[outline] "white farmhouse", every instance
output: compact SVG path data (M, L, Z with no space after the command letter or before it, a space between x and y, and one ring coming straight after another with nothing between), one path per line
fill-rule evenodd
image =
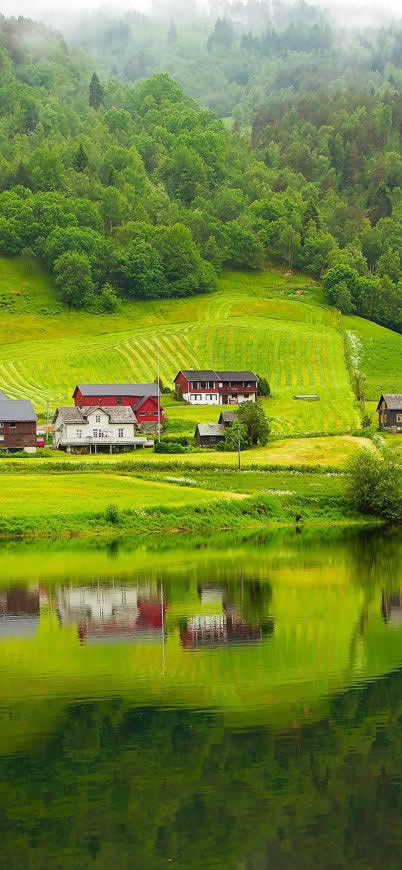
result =
M53 420L54 425L53 444L58 449L63 449L69 452L97 452L98 448L109 448L110 452L117 449L153 446L153 442L136 435L138 424L131 406L103 407L87 406L89 407L67 407L57 408Z

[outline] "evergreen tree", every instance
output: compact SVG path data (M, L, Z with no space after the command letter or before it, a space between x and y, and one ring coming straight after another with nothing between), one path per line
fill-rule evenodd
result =
M98 110L100 106L104 104L104 89L100 82L98 77L96 73L94 72L91 79L89 87L89 105L96 110Z
M86 152L84 149L81 143L73 160L73 165L77 172L84 172L88 164L88 157Z

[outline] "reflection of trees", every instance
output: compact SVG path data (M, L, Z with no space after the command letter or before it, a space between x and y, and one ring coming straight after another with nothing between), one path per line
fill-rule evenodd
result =
M402 714L402 672L386 679L332 698L327 720L280 735L267 727L249 732L231 732L219 716L152 709L131 709L117 700L70 706L56 734L34 752L0 759L0 824L3 866L15 870L29 866L30 870L54 866L68 870L95 865L100 870L139 868L143 870L161 870L170 863L181 870L226 870L278 868L360 868L368 870L384 866L384 846L386 842L386 867L395 870L402 865L402 844L400 830L402 763L400 718Z

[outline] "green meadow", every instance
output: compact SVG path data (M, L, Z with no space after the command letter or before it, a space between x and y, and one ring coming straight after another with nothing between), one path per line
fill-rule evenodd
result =
M275 434L339 433L356 429L359 424L359 411L352 392L344 359L342 334L337 313L323 304L319 290L310 277L288 275L278 270L268 270L258 273L224 273L216 293L192 298L123 303L117 314L100 316L62 309L45 276L36 266L32 266L33 284L26 277L32 264L1 259L0 276L3 299L8 293L13 302L3 308L0 326L0 387L12 397L29 396L40 414L70 402L73 388L77 382L122 382L154 380L156 373L156 348L160 348L161 378L170 387L178 369L182 367L250 368L269 379L273 395L268 407ZM294 394L318 394L319 402L295 401ZM180 417L180 409L168 409L174 422ZM213 409L211 419L215 419L217 409Z

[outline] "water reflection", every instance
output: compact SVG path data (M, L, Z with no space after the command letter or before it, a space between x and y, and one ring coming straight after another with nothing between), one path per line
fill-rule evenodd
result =
M264 620L263 609L263 596L261 596L261 611L254 614L254 623L251 624L244 620L240 608L231 600L228 587L208 583L198 587L198 591L200 602L205 608L206 612L197 614L188 619L180 626L180 635L183 648L188 649L215 648L222 645L239 644L247 644L259 642L273 632L274 622L273 618ZM246 583L246 590L255 589L262 590L262 583ZM271 590L269 586L268 591L269 600L271 597ZM218 612L210 613L211 609L218 609ZM242 577L242 596L244 580Z
M160 641L164 630L166 607L162 592L158 599L156 592L149 587L111 585L113 586L98 585L57 587L55 595L57 610L61 624L76 624L80 641L87 643L129 643L137 640L146 641Z
M223 538L180 543L165 542L140 548L127 541L109 553L98 544L67 543L62 550L49 546L4 548L1 559L0 610L0 820L2 865L8 870L56 868L60 870L110 870L163 870L167 867L197 870L358 870L399 869L402 863L401 809L402 805L402 538L344 532L331 540L303 529L303 535L268 534L251 540Z
M40 605L39 586L26 587L12 586L5 589L0 589L0 639L12 636L19 636L30 637L34 636L38 628L40 619Z

